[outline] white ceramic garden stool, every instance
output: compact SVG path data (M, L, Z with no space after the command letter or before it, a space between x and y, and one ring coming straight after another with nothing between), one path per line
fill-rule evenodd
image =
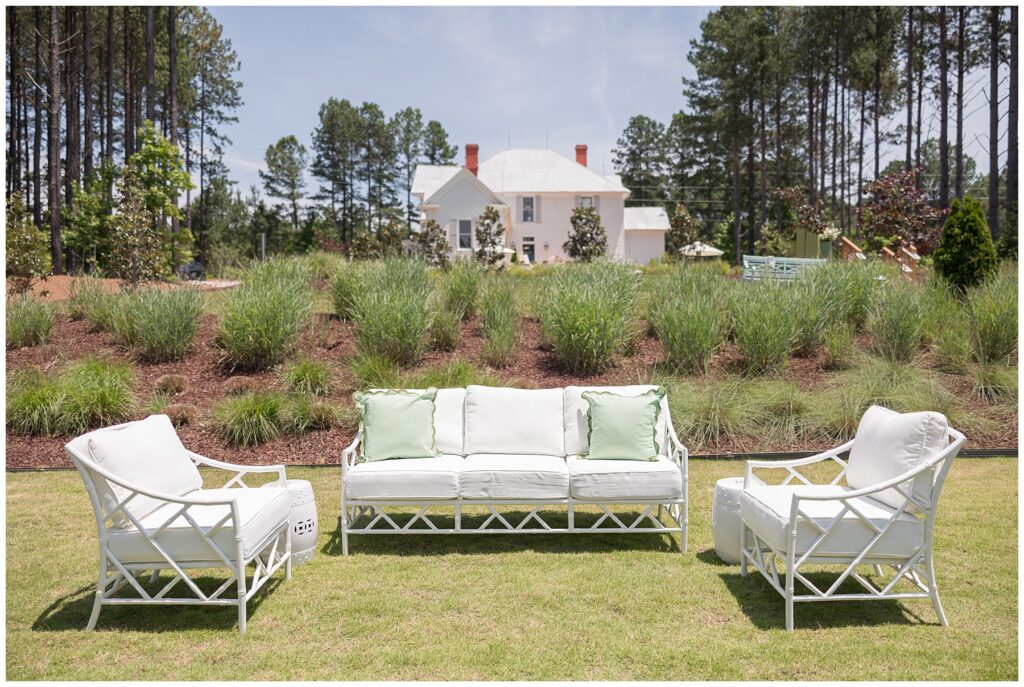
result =
M740 504L744 481L742 477L718 479L714 491L712 509L712 524L714 545L716 554L722 561L733 564L737 564L741 561L740 550L740 529L741 525Z
M310 561L315 553L318 534L318 518L313 489L309 481L297 479L287 479L287 485L291 498L291 509L290 516L292 560L294 564L302 564ZM267 487L278 487L277 483L270 483L262 486Z

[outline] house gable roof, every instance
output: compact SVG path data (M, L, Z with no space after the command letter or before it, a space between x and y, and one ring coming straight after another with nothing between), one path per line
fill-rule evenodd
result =
M411 191L412 195L418 195L425 199L430 196L447 182L459 171L460 167L452 165L427 165L421 164L416 166Z
M663 207L649 206L641 206L624 208L623 225L624 230L654 230L667 231L670 227L669 219L666 211Z
M619 183L602 176L582 165L550 150L522 149L513 149L500 152L479 165L479 179L495 193L559 192L564 193L620 193L628 196L629 191Z
M436 204L447 193L453 188L459 184L468 183L474 186L480 194L487 199L489 205L504 205L504 202L490 189L473 174L464 168L458 167L453 175L441 186L435 190L427 197L423 201L424 204Z

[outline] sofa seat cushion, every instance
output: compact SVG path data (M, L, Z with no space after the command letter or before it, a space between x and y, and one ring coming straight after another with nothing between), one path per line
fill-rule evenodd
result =
M847 487L832 485L775 486L774 485L748 487L741 496L741 515L746 525L763 540L778 551L788 551L788 525L793 493L808 495L840 495L851 490ZM855 557L876 536L876 532L851 511L847 511L814 552L813 557ZM904 557L912 554L923 544L924 530L922 520L902 512L874 547L869 557ZM840 501L801 501L799 508L821 528L826 530L844 508ZM855 508L879 529L884 528L895 511L891 506L868 497L860 497L852 501ZM797 555L802 555L820 535L819 531L801 516L797 531Z
M459 478L465 460L459 455L444 455L432 458L412 458L360 463L345 472L346 498L357 500L396 500L427 499L444 500L457 498L459 491Z
M490 387L471 385L467 389L465 404L465 454L494 454L509 453L564 456L563 398L562 389L542 389L538 390Z
M663 456L654 461L608 460L583 459L577 456L570 456L567 461L572 497L576 499L591 500L655 499L677 500L682 496L682 477L678 465Z
M243 555L247 558L257 553L279 527L290 519L291 497L286 488L230 488L225 489L207 489L193 492L187 497L214 500L233 498L237 500L242 527ZM156 541L177 562L219 562L220 558L183 516L179 516L162 532L156 536ZM236 544L234 530L229 519L222 526L212 529L231 511L227 505L191 506L187 512L209 538L233 560L236 556ZM164 562L163 558L141 532L133 528L109 532L109 545L113 554L124 563ZM157 529L180 508L180 504L166 504L142 519L141 523L146 530Z
M569 497L569 475L565 461L561 456L514 454L471 454L466 459L460 479L460 493L464 499L563 499Z

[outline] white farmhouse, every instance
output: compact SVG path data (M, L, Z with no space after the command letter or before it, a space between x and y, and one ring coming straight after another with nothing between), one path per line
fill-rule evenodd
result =
M549 150L513 149L503 151L479 164L477 144L468 144L466 148L465 166L418 165L411 192L420 202L421 221L433 220L446 228L454 257L467 256L475 249L475 222L488 205L497 207L505 232L505 245L517 253L520 261L551 263L569 259L562 248L571 230L570 218L573 208L581 206L595 207L608 237L608 256L645 262L663 253L667 216L661 231L650 222L632 232L625 218L635 209L624 208L629 192L615 176L602 176L587 168L587 145L576 145L576 162Z

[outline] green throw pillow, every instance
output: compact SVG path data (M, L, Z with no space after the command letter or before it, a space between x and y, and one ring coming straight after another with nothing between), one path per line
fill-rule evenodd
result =
M360 431L362 438L362 461L378 461L399 458L425 458L438 456L435 446L434 420L436 388L431 388L424 391L390 390L378 390L356 393L353 398L361 410Z
M657 460L660 450L656 437L657 427L661 408L660 403L666 392L662 386L635 396L625 396L610 392L596 391L583 392L582 397L589 403L588 420L588 434L589 452L580 456L589 459Z

